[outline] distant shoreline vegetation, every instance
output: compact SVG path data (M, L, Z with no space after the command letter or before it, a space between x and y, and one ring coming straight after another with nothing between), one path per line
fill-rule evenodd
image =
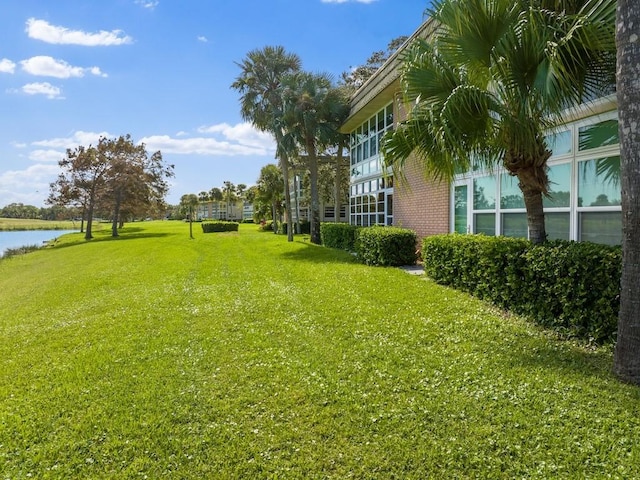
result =
M65 220L59 221L50 220L28 219L4 218L0 218L0 231L18 231L41 230L80 230L80 221Z

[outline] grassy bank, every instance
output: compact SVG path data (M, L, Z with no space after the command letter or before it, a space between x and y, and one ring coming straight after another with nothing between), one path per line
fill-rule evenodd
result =
M22 219L4 218L0 217L0 231L13 231L36 230L72 230L80 228L80 221L55 221L32 219Z
M78 233L62 237L55 247L0 261L0 478L366 478L640 478L640 389L618 383L610 373L611 353L563 342L515 317L508 317L472 298L395 269L373 268L354 263L348 254L257 231L255 225L241 225L240 233L202 234L196 224L194 241L188 239L188 225L181 222L148 222L127 226L118 240L103 234L86 243Z

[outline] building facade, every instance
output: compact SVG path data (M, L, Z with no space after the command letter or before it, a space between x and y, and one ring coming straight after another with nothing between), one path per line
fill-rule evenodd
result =
M395 178L383 169L379 146L383 134L405 118L399 79L401 48L352 97L350 115L341 130L350 134L350 155L351 161L349 223L362 226L379 225L393 225L414 230L420 238L430 235L451 232L528 237L527 220L523 197L516 179L500 168L488 171L477 168L459 175L452 184L435 182L424 177L418 164L412 158L407 161L401 178ZM547 135L547 143L553 154L549 161L550 195L543 200L548 238L595 242L616 245L621 243L621 203L619 142L615 95L610 95L567 114L566 125ZM433 26L428 19L406 43L418 37L428 38L433 32Z

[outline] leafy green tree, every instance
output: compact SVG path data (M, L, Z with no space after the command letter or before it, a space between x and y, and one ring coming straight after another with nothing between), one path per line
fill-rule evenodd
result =
M490 166L500 164L519 181L526 208L530 239L537 244L546 240L542 198L549 193L547 161L552 154L545 142L545 132L563 122L562 114L568 108L611 91L614 67L614 40L615 0L442 0L435 3L431 13L432 21L438 25L437 34L430 40L417 40L409 49L403 60L401 77L408 117L383 143L382 150L386 163L399 175L412 152L422 165L427 176L451 181L457 171L468 170L473 162Z
M193 222L193 218L199 201L198 196L194 194L186 194L181 196L180 203L180 209L183 214L187 215L189 222L189 231L190 239L193 239L193 230L192 226Z
M267 206L270 210L269 214L273 221L274 234L278 232L278 219L281 213L284 189L284 178L280 169L276 165L270 164L262 168L258 179L254 205L257 203L256 213L261 212L260 206Z
M640 128L638 124L640 117L640 42L638 38L638 25L640 25L640 3L636 0L619 0L616 35L618 49L617 54L617 93L621 154L620 165L621 171L623 232L622 247L623 252L620 300L620 308L614 366L615 374L624 381L640 384L640 297L637 292L640 281Z
M341 83L354 91L361 87L405 42L409 38L406 36L399 36L390 41L387 46L387 49L373 52L363 65L352 67L347 72L343 72L341 76Z
M289 162L288 151L283 144L284 128L282 121L282 78L300 70L301 62L297 55L289 53L281 46L267 46L262 49L251 50L239 65L241 69L241 73L232 84L232 88L240 92L241 114L244 119L251 122L257 129L273 134L277 147L276 153L284 179L284 191L286 210L290 219L291 205L289 187ZM288 228L288 241L293 241L293 230Z
M222 190L224 199L226 203L226 212L225 219L231 219L230 211L230 205L232 205L237 201L236 190L236 186L230 181L224 181Z
M320 244L320 203L318 173L318 158L319 152L324 152L329 146L339 142L342 136L339 132L339 128L349 114L349 106L343 90L335 87L330 77L326 75L302 72L286 77L285 84L286 88L283 93L284 105L284 120L288 133L306 154L307 163L310 177L310 234L311 242Z

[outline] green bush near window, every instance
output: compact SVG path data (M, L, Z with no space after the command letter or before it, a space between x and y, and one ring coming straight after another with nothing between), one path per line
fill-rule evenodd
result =
M415 232L411 230L394 227L374 226L358 230L355 246L356 252L360 260L367 265L384 266L394 266L411 265L415 264L417 257L416 247L417 245L417 236Z
M350 252L355 251L355 244L357 233L359 227L345 223L321 223L320 228L321 242L325 247L344 250Z
M582 242L555 241L535 246L526 240L478 235L451 234L428 237L423 240L422 253L426 273L438 283L466 291L515 313L527 315L537 323L569 335L600 343L610 343L615 337L619 304L619 282L621 271L621 247Z
M239 227L239 223L235 222L221 221L209 221L202 223L202 228L204 233L223 232L228 232L233 231L237 232Z

